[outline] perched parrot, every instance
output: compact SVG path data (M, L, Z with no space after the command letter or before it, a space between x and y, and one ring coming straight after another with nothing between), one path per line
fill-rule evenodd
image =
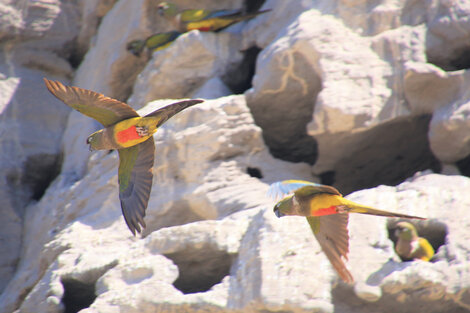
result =
M123 215L127 225L134 236L146 227L144 218L151 190L153 177L152 168L154 163L155 145L152 135L156 132L159 127L175 114L187 108L203 101L204 100L186 100L168 105L144 116L140 117L135 110L127 104L92 91L76 87L66 86L59 82L44 79L47 89L56 97L72 108L100 122L105 128L99 130L88 137L86 142L91 150L106 150L117 149L120 159L118 172L119 196Z
M152 35L148 37L144 40L133 40L127 44L127 50L136 56L139 56L146 47L150 53L164 49L168 47L181 33L176 31L171 31L169 32L161 33L157 33Z
M201 9L192 9L180 11L175 4L168 2L161 2L158 6L158 10L159 14L171 22L174 27L181 32L185 32L197 29L201 31L219 31L235 23L252 18L260 14L270 11L270 9L251 13L244 13L240 10L220 10L212 11Z
M270 186L268 193L275 198L283 197L274 207L274 212L278 218L289 215L305 216L311 228L323 251L339 275L345 282L350 283L354 281L353 277L346 267L342 259L348 260L349 245L348 224L348 213L357 213L393 217L424 219L420 217L384 211L361 205L342 197L338 190L333 187L300 180L287 180L274 183Z
M434 255L434 250L430 243L425 238L419 237L416 229L412 223L406 222L399 222L396 226L395 234L397 238L397 241L395 247L395 251L400 257L403 261L409 261L417 259L425 261L429 261Z

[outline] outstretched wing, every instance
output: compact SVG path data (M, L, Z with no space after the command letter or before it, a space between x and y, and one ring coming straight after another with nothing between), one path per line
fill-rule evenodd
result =
M180 13L180 21L186 23L191 22L195 22L203 20L212 17L215 13L220 11L213 11L202 9L187 9L189 10L185 10Z
M349 238L347 226L349 214L336 214L334 215L328 215L320 217L307 217L307 220L311 228L323 251L338 274L345 282L350 283L354 282L353 276L348 270L342 258L346 260L348 259L347 255L349 252Z
M149 36L146 40L146 46L151 50L155 50L161 48L175 40L181 33L177 31L169 31L171 32L159 33Z
M52 81L45 78L44 79L47 89L56 97L72 108L98 121L105 127L110 126L122 120L139 116L135 110L125 103L105 96L99 93L77 87L70 86L66 86L57 81Z
M152 177L153 179L152 169L154 162L155 144L152 136L149 139L137 145L127 148L118 150L120 159L118 174L119 186L119 196L123 215L126 223L134 236L136 232L140 233L146 226L144 221L145 211L147 207L152 185Z
M295 195L302 197L313 195L317 193L323 192L333 194L341 195L338 190L333 187L329 186L306 181L300 180L283 180L285 181L276 182L271 185L268 191L268 195L275 199L280 198L292 192L295 192Z

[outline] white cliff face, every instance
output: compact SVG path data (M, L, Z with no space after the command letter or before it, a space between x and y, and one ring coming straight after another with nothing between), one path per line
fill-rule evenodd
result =
M138 58L126 51L126 42L170 28L156 12L157 0L56 2L52 1L28 2L26 6L0 4L0 68L0 211L0 312L175 312L383 312L467 312L470 308L469 216L470 186L469 171L469 75L465 52L470 50L469 7L464 2L448 1L419 2L315 1L266 0L261 7L272 11L217 33L188 32L166 49ZM99 92L130 103L141 115L174 101L166 98L200 97L208 100L178 114L157 131L153 187L145 219L147 227L141 237L132 237L122 217L118 196L117 152L89 152L84 139L101 126L91 119L69 109L46 91L42 76ZM350 199L376 208L428 217L417 224L419 233L427 236L436 249L435 262L400 262L393 250L393 226L397 220L356 214L349 218L350 249L348 266L356 281L352 287L341 283L321 250L303 217L276 218L272 211L274 201L265 196L269 183L285 179L300 179L335 184ZM243 1L203 1L201 7L215 9L244 7ZM176 1L182 8L192 8L193 1ZM239 87L250 83L252 88L240 92ZM435 173L442 169L453 176Z

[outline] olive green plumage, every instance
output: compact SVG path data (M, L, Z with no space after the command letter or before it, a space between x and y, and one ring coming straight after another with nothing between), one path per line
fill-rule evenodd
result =
M159 14L170 22L174 28L181 32L185 32L193 30L208 31L219 31L233 24L241 21L250 19L260 14L270 11L270 9L251 13L246 13L240 10L218 10L214 11L202 9L197 9L179 10L175 4L171 2L161 2L158 7Z
M181 33L176 31L169 31L171 32L157 33L152 35L143 40L137 39L139 40L134 40L128 43L126 47L128 51L136 56L140 56L143 50L147 49L149 53L152 53L164 49L170 45Z
M306 181L294 180L286 180L271 184L269 192L274 198L284 197L274 205L274 212L278 217L289 216L305 216L314 235L328 259L343 281L350 283L354 281L353 277L347 268L344 261L348 259L349 247L348 223L349 213L356 213L392 217L424 219L420 217L380 210L359 204L342 197L341 193L334 187Z
M142 117L132 108L127 104L92 91L76 87L65 86L59 82L44 79L47 89L56 97L69 106L85 115L95 119L106 127L88 136L87 141L91 150L106 150L117 149L119 154L119 167L118 171L119 195L122 211L125 221L133 235L146 227L144 219L151 190L153 177L152 170L154 162L155 147L153 135L161 125L174 115L184 109L203 101L201 100L186 100L168 105Z
M395 247L395 251L400 257L403 261L420 260L426 261L430 261L434 255L434 250L432 246L427 239L418 236L418 233L414 225L408 222L399 222L396 226L395 233L397 240Z

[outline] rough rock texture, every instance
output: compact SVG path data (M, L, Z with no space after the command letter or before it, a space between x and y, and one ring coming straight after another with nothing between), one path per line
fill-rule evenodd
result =
M44 88L42 76L66 81L72 75L72 67L76 66L88 48L91 36L95 33L98 18L106 13L106 9L113 1L85 1L82 8L72 1L31 1L6 4L0 4L0 75L1 79L0 122L0 203L2 218L0 222L0 278L0 290L1 292L13 274L19 259L25 205L30 201L39 199L60 170L62 158L61 145L63 130L66 125L69 109L51 96ZM86 17L87 23L82 23L82 17ZM88 28L93 22L95 28ZM78 35L82 40L75 40Z
M243 8L249 11L269 8L273 11L215 33L188 32L164 50L137 58L125 50L126 42L170 29L157 12L158 0L45 1L11 1L0 3L0 197L0 312L345 312L468 312L470 308L470 266L468 210L470 181L470 165L468 52L470 48L470 6L464 1L225 1L202 0L197 4L208 9ZM155 134L156 152L153 187L145 220L147 225L142 237L132 237L123 220L118 199L116 152L89 152L84 139L100 126L95 121L67 108L49 94L42 83L43 76L97 91L128 102L143 115L173 101L165 98L199 97L210 99L175 116ZM314 238L304 218L296 217L276 218L272 212L273 200L265 197L269 183L284 179L303 179L333 184L352 200L383 209L429 217L416 225L420 233L429 239L437 251L434 261L401 263L393 251L393 219L359 215L350 216L350 251L348 265L357 283L350 286L340 282ZM194 1L175 1L183 8L194 8Z

